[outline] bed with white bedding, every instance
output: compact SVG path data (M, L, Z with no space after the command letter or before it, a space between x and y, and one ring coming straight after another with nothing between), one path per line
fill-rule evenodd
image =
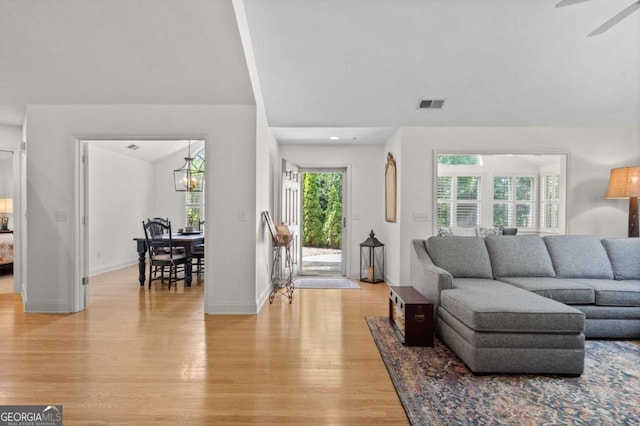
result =
M12 271L13 267L13 250L14 246L13 239L13 233L0 233L0 271Z

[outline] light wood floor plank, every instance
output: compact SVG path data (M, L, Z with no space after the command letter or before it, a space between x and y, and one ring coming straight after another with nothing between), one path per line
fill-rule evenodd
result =
M65 424L126 425L226 424L311 425L365 424L406 425L408 421L364 319L387 314L387 285L360 283L362 289L300 289L295 292L293 305L277 298L257 315L204 315L202 283L185 289L181 282L176 290L158 286L149 291L137 284L137 266L92 277L90 303L84 312L66 315L23 313L20 296L12 294L10 279L0 275L0 404L63 404Z

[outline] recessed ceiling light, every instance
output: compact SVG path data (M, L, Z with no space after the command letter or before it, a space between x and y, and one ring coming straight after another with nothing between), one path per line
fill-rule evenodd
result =
M329 140L331 140L335 141L340 139L340 137L338 136L331 136L330 135Z
M134 151L140 148L141 147L135 144L131 144L127 146L127 148Z

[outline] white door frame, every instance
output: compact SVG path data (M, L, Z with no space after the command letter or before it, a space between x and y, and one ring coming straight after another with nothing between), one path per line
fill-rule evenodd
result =
M74 171L75 177L75 204L74 208L75 212L74 227L77 231L75 234L74 245L74 252L76 260L74 275L71 292L72 312L78 312L84 310L89 297L88 282L88 232L87 228L89 211L88 206L88 165L87 150L88 142L84 139L76 138L74 146L75 151L76 167Z

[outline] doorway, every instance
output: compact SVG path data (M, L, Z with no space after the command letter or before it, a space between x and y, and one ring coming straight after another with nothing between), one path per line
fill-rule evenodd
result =
M192 166L197 163L204 168L205 142L204 138L131 139L99 138L86 138L78 140L79 152L79 192L81 197L79 217L86 217L81 226L80 251L81 277L90 277L136 265L140 262L134 238L144 237L142 222L151 217L169 218L174 232L192 225L195 230L205 230L200 221L204 219L205 198L203 192L185 192L176 189L174 171L185 164L185 156L193 159ZM90 279L85 279L78 291L77 301L82 311L88 302ZM199 274L193 265L192 285L204 284L206 268ZM142 279L137 272L134 279Z
M23 266L21 262L22 238L20 215L21 209L21 198L23 179L22 169L24 170L21 163L24 150L19 150L13 147L0 147L0 216L2 224L0 231L0 293L20 293L22 289L22 270Z
M345 265L345 204L344 195L345 169L316 168L318 169L302 169L302 198L301 203L302 221L301 234L302 238L301 251L300 275L317 275L346 276Z

